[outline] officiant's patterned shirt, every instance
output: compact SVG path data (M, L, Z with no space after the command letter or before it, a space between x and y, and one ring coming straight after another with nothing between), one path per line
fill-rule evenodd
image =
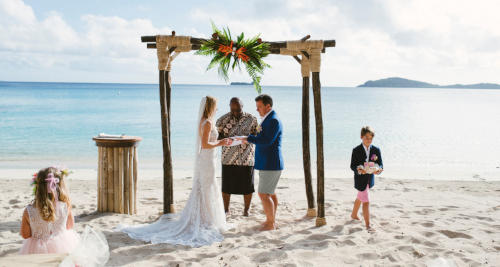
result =
M237 136L247 136L251 134L254 135L257 133L257 126L258 128L257 118L249 113L243 112L240 118L236 117L230 112L217 119L216 126L219 133L219 139ZM254 166L255 145L249 143L230 147L222 146L222 164L225 165L248 166Z

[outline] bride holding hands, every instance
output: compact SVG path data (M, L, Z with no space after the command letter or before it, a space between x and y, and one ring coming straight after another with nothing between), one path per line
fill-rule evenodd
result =
M228 146L232 143L231 139L217 140L218 134L213 121L216 111L217 100L213 97L207 96L202 98L199 111L196 137L194 170L192 190L184 208L179 214L166 214L162 216L155 223L131 226L119 226L117 230L127 233L131 238L153 243L164 243L177 244L195 247L207 245L223 240L223 232L229 228L226 220L221 193L216 181L216 161L217 154L215 148L219 146Z

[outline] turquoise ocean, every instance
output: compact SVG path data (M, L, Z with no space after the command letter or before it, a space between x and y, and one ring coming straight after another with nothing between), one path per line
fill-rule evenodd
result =
M327 178L339 178L352 177L349 165L352 148L360 143L359 133L362 126L370 124L377 132L373 143L381 148L385 169L384 178L462 180L500 180L500 90L417 88L366 88L322 87L322 98L324 130L325 169ZM43 83L31 82L0 82L0 177L4 177L13 170L35 170L53 164L63 165L75 170L95 170L97 165L97 148L91 138L100 133L133 135L144 138L139 147L140 172L161 178L162 158L160 112L158 85L154 84ZM195 122L201 97L211 95L218 99L218 117L229 111L229 99L238 95L244 102L244 110L257 116L254 99L257 94L253 86L199 85L174 84L172 91L172 149L175 177L179 178L190 177L194 150ZM263 92L273 96L275 108L284 125L283 150L285 161L285 177L303 178L301 135L301 88L290 86L263 86ZM311 102L311 140L313 167L316 159L313 107Z

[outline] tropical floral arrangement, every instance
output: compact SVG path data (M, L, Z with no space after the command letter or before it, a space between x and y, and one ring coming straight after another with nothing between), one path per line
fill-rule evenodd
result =
M218 73L225 81L229 81L229 68L235 69L237 67L240 71L242 63L252 80L256 90L260 94L262 89L260 85L261 76L266 68L271 67L262 60L269 54L269 44L261 41L260 34L249 39L244 39L244 33L240 34L235 41L232 38L230 31L227 27L222 30L218 29L216 25L212 22L213 33L212 38L202 43L201 48L195 53L200 55L213 56L206 70L218 67Z

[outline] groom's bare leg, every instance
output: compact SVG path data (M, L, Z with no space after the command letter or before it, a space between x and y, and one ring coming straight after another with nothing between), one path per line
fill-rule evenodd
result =
M259 193L263 207L264 212L266 215L266 221L260 230L264 231L267 230L273 230L275 229L275 225L274 214L275 214L274 207L274 202L270 194L265 194Z
M274 223L277 223L275 222L276 218L276 214L278 205L278 201L277 196L276 194L274 194L270 195L270 196L273 203L273 209L274 219ZM267 220L263 223L261 224L266 225L268 221Z
M277 196L276 194L272 194L271 197L273 201L274 207L274 218L276 218L276 213L278 205L278 201Z
M244 204L245 206L243 216L249 216L249 213L248 213L250 206L253 194L252 193L244 195Z
M228 213L229 211L229 207L231 194L226 193L222 192L223 201L224 203L224 207L225 213Z
M278 202L277 195L272 193L271 198L273 201L273 203L274 207L273 205L274 210L273 208L274 214L274 224L275 228L277 228L276 219L276 214L278 206Z

